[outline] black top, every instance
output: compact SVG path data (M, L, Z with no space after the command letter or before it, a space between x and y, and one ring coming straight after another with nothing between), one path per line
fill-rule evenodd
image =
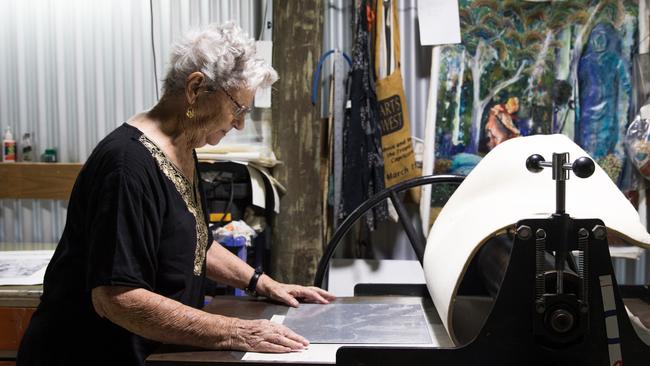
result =
M202 192L191 184L154 143L133 126L123 124L101 141L95 149L79 174L71 195L64 232L46 272L41 302L31 321L18 353L18 365L144 365L144 360L158 344L134 334L104 318L97 316L91 301L91 290L97 286L112 285L145 289L197 308L203 305L203 284L205 277L205 254L212 241L207 225Z

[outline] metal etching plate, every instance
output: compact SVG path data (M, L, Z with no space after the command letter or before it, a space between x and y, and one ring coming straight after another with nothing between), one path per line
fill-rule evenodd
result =
M426 323L424 312L421 305L417 304L331 304L327 305L307 304L301 304L299 308L291 308L288 312L283 324L309 340L312 343L369 344L430 344L432 341Z

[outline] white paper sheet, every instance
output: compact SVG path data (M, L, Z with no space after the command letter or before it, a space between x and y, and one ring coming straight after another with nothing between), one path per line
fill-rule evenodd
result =
M432 344L427 345L395 344L383 344L379 345L367 344L314 344L310 344L307 349L299 352L287 353L282 354L247 352L242 358L242 360L249 361L275 362L279 363L296 362L306 362L324 364L336 364L336 353L339 348L345 346L370 346L393 347L418 347L427 348L440 347L440 344ZM282 325L285 316L281 315L274 315L270 320Z
M266 88L262 88L258 89L256 93L254 102L254 106L258 108L271 108L271 87ZM257 57L265 60L267 64L272 65L272 47L273 45L271 41L257 41L256 44Z
M23 251L0 251L0 285L37 285L42 284L45 272L54 252L53 250L27 250Z
M280 198L278 190L280 190L283 194L286 193L286 188L279 183L270 173L266 167L258 166L252 163L251 166L259 171L269 181L272 188L274 207L274 212L279 215L280 211Z
M421 45L457 44L461 42L460 23L458 5L458 0L418 0L418 10L420 37Z
M250 177L252 196L252 205L259 207L264 209L266 207L265 203L266 199L266 194L265 190L264 179L258 169L254 168L249 165L246 165Z

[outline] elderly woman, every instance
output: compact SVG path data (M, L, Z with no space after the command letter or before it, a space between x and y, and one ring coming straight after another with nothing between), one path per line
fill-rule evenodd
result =
M18 365L143 365L145 359L161 342L210 348L268 352L289 352L303 349L309 342L286 327L263 320L244 320L201 312L205 277L265 296L291 306L298 306L298 299L325 304L334 297L322 289L280 283L252 268L213 240L207 225L204 197L199 187L196 156L193 149L208 144L216 144L233 128L242 129L257 88L270 86L277 78L276 71L255 56L254 42L231 22L222 26L212 25L200 33L191 33L174 46L161 100L149 111L134 116L103 139L94 150L79 175L70 198L66 226L46 274L41 302L29 325L18 354Z

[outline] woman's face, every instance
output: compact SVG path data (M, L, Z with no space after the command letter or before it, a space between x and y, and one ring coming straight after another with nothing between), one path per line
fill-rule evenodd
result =
M205 128L202 134L205 138L205 143L212 145L217 145L226 134L233 128L240 130L244 128L244 121L247 113L252 107L255 91L248 89L242 89L230 91L226 91L219 89L205 96L209 100L205 103L216 103L208 106L211 111L207 113L206 120L204 124Z

